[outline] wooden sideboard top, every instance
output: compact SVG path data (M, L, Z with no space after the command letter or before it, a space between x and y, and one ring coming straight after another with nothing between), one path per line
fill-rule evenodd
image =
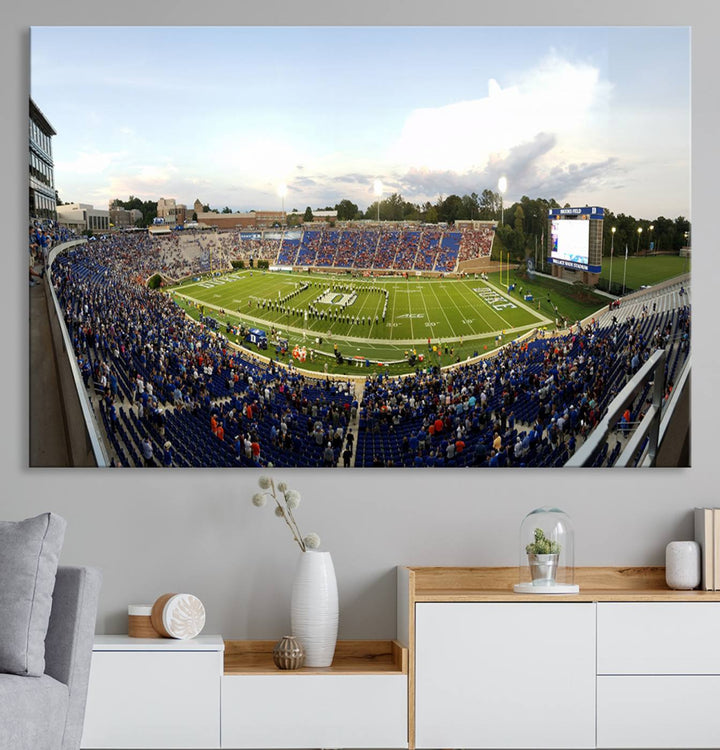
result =
M579 594L521 594L513 592L513 585L518 582L518 567L427 567L405 566L408 573L409 596L413 602L445 601L449 602L512 601L563 601L574 602L597 601L644 601L648 602L699 601L720 601L720 591L692 590L688 591L672 590L665 583L665 567L575 567L575 583L579 584Z
M288 675L299 674L408 674L408 649L395 641L338 641L333 662L330 667L316 668L303 667L296 670L281 670L276 667L273 661L272 651L277 641L225 640L224 675L261 674Z

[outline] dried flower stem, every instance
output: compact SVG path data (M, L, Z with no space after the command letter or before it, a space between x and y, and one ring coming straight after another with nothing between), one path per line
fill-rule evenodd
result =
M311 533L304 537L301 533L293 512L299 505L301 498L300 494L295 490L288 488L286 482L280 482L277 486L271 476L264 475L259 478L258 484L262 492L255 493L251 499L254 507L261 507L265 505L267 496L271 496L275 503L275 515L281 516L291 531L294 540L303 552L318 549L320 545L320 539L317 534Z
M287 505L284 492L282 493L283 497L283 503L281 503L276 494L276 492L274 480L271 480L271 493L276 503L277 507L281 510L283 518L290 529L293 535L294 540L297 542L303 552L307 551L296 521L295 520L291 510Z

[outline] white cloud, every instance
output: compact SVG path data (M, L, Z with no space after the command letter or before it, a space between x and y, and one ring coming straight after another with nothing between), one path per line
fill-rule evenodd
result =
M147 185L154 185L161 186L166 184L174 178L179 172L178 168L170 163L163 164L165 165L151 164L139 165L135 174L137 180L141 183Z
M124 152L103 152L95 150L90 152L83 151L79 152L75 159L70 161L56 160L55 165L56 174L81 175L101 175L105 172L113 165L125 157Z
M110 199L117 197L124 197L131 194L155 199L160 197L175 198L180 203L195 199L197 190L207 189L211 182L193 175L184 175L172 162L163 164L145 164L134 167L130 165L122 170L114 173L107 183L104 189Z
M600 79L599 70L587 64L570 62L551 52L535 69L529 71L514 85L504 88L493 78L488 83L488 95L481 98L459 102L436 108L417 109L408 116L394 152L401 165L407 168L421 168L462 172L485 168L491 160L501 160L518 144L530 142L541 132L555 136L560 144L583 131L583 143L594 126L594 115L606 102L610 94L611 84Z
M282 183L289 183L297 164L306 162L306 155L286 140L269 136L244 139L239 144L232 144L225 141L215 144L206 150L206 153L215 155L214 173L231 176L236 181L240 175L254 186L270 187L273 192L277 193L277 186Z

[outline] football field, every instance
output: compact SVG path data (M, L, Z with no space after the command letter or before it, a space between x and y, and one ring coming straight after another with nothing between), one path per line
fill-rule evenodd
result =
M514 337L523 332L551 322L517 291L508 294L507 288L473 277L464 279L390 278L361 278L339 275L241 270L222 275L188 282L172 290L176 300L187 308L214 317L223 325L240 325L265 329L270 337L273 328L292 345L301 343L320 351L332 351L336 344L345 357L363 357L388 361L404 359L407 351L421 347L426 351L428 341L465 353L501 335Z

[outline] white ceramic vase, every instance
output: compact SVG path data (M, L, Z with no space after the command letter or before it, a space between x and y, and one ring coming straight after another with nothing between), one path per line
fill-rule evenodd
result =
M332 664L337 640L338 620L338 594L335 572L330 552L309 550L301 553L292 589L291 610L291 626L292 634L302 645L305 652L305 667L326 667Z

